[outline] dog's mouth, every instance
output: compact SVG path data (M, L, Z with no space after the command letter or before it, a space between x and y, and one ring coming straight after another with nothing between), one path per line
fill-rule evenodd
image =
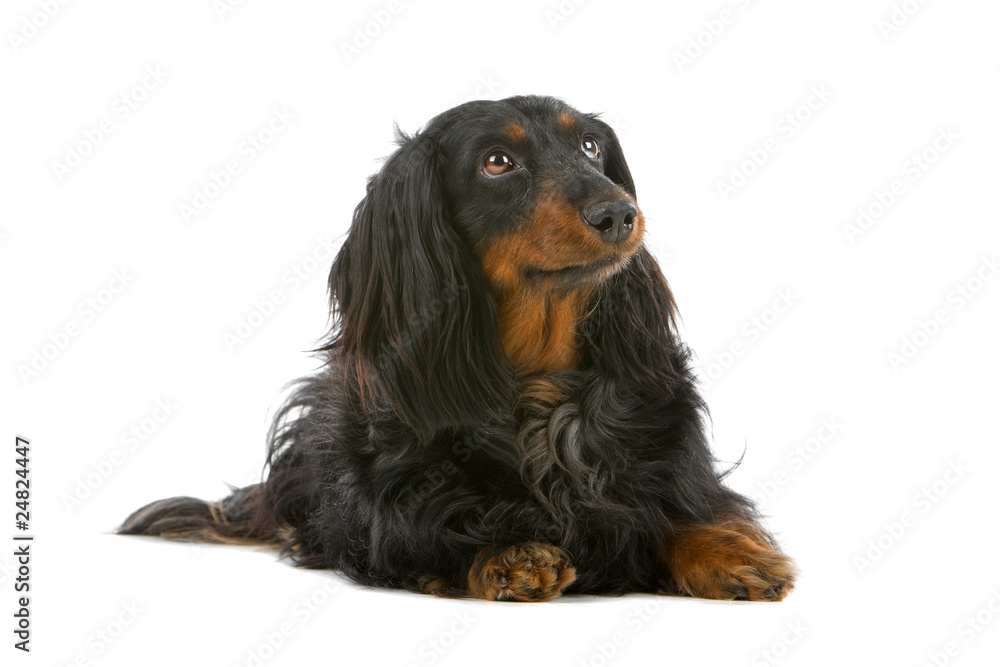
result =
M589 263L571 265L556 269L546 269L538 267L527 267L522 271L525 278L532 282L543 281L551 281L563 284L596 284L608 279L623 268L628 262L631 255L623 257L616 256Z
M603 217L595 224L589 223L580 211L560 197L546 196L518 230L486 243L480 259L492 289L497 293L527 289L562 293L597 287L625 268L641 247L644 239L645 225L642 213L632 204L632 218L623 217L620 231L611 238L610 233L617 222L613 220L609 229L605 230ZM600 209L596 214L611 216L622 212ZM627 225L628 233L622 234Z

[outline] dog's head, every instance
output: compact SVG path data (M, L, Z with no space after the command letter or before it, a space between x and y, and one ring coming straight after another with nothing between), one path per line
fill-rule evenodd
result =
M606 123L552 98L518 97L498 102L472 102L440 116L428 129L433 132L438 124L449 129L438 134L437 144L443 156L444 188L452 219L474 248L492 289L502 299L508 292L524 290L563 291L598 285L617 272L641 245L645 222L636 202L634 185L615 133Z
M400 138L400 147L371 180L329 277L336 328L327 348L356 379L362 402L391 408L424 440L443 429L507 417L518 391L518 374L571 369L587 363L619 364L616 374L637 365L650 340L632 340L645 334L659 340L659 331L669 327L671 300L654 261L641 244L646 224L637 203L634 184L616 135L605 122L549 97L515 97L501 101L472 101L438 115L418 135ZM610 348L626 346L620 354Z

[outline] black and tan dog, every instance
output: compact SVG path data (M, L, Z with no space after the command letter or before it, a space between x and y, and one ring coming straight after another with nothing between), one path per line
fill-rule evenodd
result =
M653 257L643 245L645 222L619 141L607 123L546 96L466 103L437 116L417 136L401 138L400 147L371 180L329 276L334 328L321 352L326 363L319 373L303 380L274 423L266 479L215 503L180 497L155 502L131 515L120 532L191 540L277 544L299 566L336 569L363 584L496 600L547 600L564 592L610 594L657 590L720 599L780 600L791 590L796 570L761 524L750 501L723 486L706 442L703 402L696 391L687 351L677 339L672 295Z

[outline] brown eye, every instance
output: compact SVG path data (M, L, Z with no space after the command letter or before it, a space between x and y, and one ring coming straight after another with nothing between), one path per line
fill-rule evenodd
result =
M587 137L581 141L581 148L585 155L594 160L600 156L600 149L596 141L593 138Z
M483 167L483 171L486 175L493 176L499 176L513 169L515 165L512 159L504 153L499 152L490 155L485 162Z

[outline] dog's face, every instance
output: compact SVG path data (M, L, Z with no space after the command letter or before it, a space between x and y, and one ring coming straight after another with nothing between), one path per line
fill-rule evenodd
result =
M448 114L449 131L438 136L438 146L445 157L443 185L453 220L475 249L492 290L503 292L530 290L563 291L595 286L617 272L640 247L644 233L644 218L637 205L631 178L612 128L592 115L583 114L551 98L513 98L496 102L476 102L459 107Z
M337 329L329 345L353 372L362 401L384 400L422 440L433 437L441 428L508 420L519 394L521 380L549 371L568 371L600 363L614 374L641 374L640 356L648 363L650 342L666 335L673 301L655 262L643 245L645 222L637 204L634 184L614 131L605 123L550 97L526 96L466 103L440 114L415 136L399 136L399 147L370 181L330 274L330 297Z

